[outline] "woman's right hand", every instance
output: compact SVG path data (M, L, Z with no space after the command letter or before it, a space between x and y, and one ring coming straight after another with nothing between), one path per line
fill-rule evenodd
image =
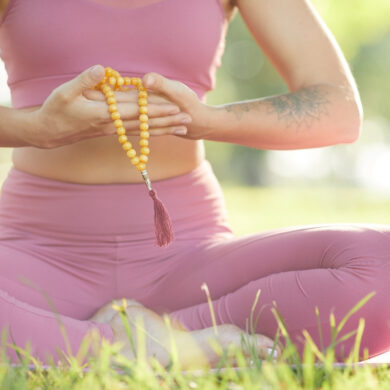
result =
M50 149L70 144L90 138L117 134L109 111L103 93L92 88L103 79L106 70L101 64L84 71L76 77L54 89L39 109L31 112L32 116L32 122L31 131L26 136L29 145L45 149ZM155 133L154 135L174 134L174 128L183 127L181 123L181 117L188 114L181 113L177 106L161 96L148 92L148 106L149 128L161 129L160 133ZM133 93L114 92L122 96L117 105L125 128L129 130L129 134L139 128L138 93L134 89ZM92 99L87 98L88 94L92 95ZM96 94L100 94L100 98L96 99Z

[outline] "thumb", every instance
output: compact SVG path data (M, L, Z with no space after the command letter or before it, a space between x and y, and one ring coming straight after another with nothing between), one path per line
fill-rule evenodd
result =
M76 96L82 94L84 90L91 89L97 85L104 78L105 72L105 68L101 65L95 65L85 70L72 80L69 81L66 86L68 96Z
M186 101L188 101L189 93L193 92L184 84L175 80L170 79L165 77L160 74L153 72L145 74L142 80L144 87L153 91L158 92L163 94L167 97L173 102L181 106L185 105Z

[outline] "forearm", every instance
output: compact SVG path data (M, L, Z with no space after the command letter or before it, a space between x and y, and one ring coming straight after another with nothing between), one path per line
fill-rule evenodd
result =
M31 111L20 110L3 106L0 106L0 147L12 147L31 146L26 140L26 134L30 131L32 131L33 121L33 115Z
M341 143L349 143L355 141L359 136L362 115L359 97L348 89L337 86L325 84L319 84L303 88L294 92L282 95L243 101L215 106L211 115L207 133L203 139L233 143L260 149L273 149L277 150L290 149L298 149L325 146Z

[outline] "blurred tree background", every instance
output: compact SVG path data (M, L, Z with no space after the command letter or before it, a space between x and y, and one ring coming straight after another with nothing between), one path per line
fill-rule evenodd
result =
M390 97L390 0L311 0L313 4L331 30L346 56L358 85L364 107L365 119L362 136L357 143L352 144L298 151L263 151L243 146L205 141L207 155L221 181L240 183L249 186L308 183L352 184L362 186L367 185L376 187L381 186L380 181L387 181L389 184L382 183L382 190L390 190L390 177L387 168L374 173L380 177L369 177L376 165L380 165L386 161L390 164ZM222 61L222 65L217 74L217 88L207 95L207 104L215 105L288 92L287 86L263 54L245 25L238 12L228 28L225 51Z
M359 140L352 144L292 151L265 151L233 144L205 141L206 155L223 187L230 222L233 229L239 235L276 227L315 223L356 222L390 223L390 0L311 0L340 45L350 65L361 95L365 115L362 134ZM287 86L263 54L237 12L228 29L222 65L218 70L216 89L207 94L207 104L215 105L279 94L288 92ZM4 180L10 167L11 148L3 148L0 153L0 183ZM9 106L10 102L4 67L0 62L0 104Z

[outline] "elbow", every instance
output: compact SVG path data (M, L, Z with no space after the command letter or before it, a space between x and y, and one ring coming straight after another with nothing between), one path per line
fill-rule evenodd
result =
M363 119L363 112L362 105L360 99L349 102L348 107L343 116L345 121L341 121L343 127L338 130L340 138L339 142L345 144L350 144L356 142L360 137L362 131Z

